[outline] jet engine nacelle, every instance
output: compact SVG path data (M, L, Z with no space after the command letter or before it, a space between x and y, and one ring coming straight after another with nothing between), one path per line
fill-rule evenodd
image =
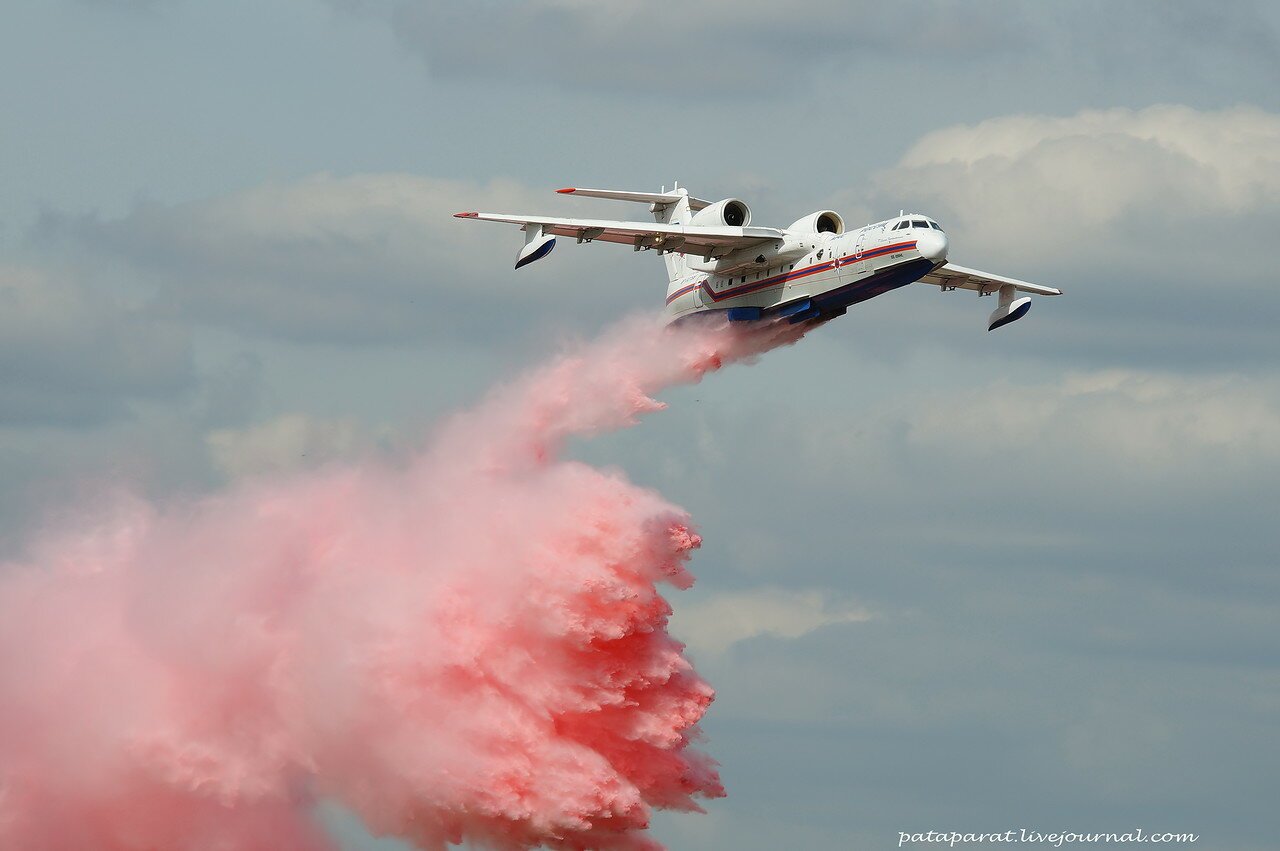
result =
M749 207L741 200L729 198L717 202L706 207L694 214L691 220L691 225L716 227L718 226L745 227L749 225L751 220L751 213Z
M815 212L796 221L785 230L789 232L798 233L820 233L843 234L845 230L845 224L843 219L838 213L828 210L824 210Z
M1011 285L1002 285L999 291L999 306L989 316L989 331L1004 326L1021 318L1029 312L1031 301L1030 297L1015 298L1015 287Z

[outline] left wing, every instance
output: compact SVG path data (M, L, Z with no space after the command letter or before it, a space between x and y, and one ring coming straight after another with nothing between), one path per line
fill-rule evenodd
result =
M635 250L654 249L700 255L707 259L740 249L784 238L780 229L761 227L707 227L691 225L545 217L473 212L456 213L455 217L522 225L526 233L526 248L552 236L574 237L579 242L600 241L629 245Z
M987 295L998 291L1004 286L1011 286L1018 291L1038 295L1051 296L1062 295L1062 290L1002 276L971 269L950 263L945 264L922 278L917 282L936 285L946 289L964 289L976 291L981 295Z

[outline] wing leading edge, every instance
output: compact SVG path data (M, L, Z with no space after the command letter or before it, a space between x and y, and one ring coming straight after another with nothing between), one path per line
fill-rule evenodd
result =
M1051 296L1062 295L1062 290L976 270L949 263L945 264L921 278L918 282L940 286L944 289L963 289L976 291L983 295L994 293L1004 286L1012 286L1015 290L1036 295Z

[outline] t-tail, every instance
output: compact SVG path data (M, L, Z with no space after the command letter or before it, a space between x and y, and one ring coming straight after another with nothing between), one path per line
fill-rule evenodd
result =
M569 187L557 190L560 194L647 203L655 221L660 224L675 225L686 225L691 223L696 212L711 206L711 202L691 196L677 182L669 192L664 188L659 192L655 193ZM637 239L632 250L657 249L663 256L670 284L691 274L689 264L679 249L682 241L677 237L669 237L664 242Z

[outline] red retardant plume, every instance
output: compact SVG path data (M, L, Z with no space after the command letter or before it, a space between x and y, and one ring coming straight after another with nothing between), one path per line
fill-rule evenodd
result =
M126 499L40 538L21 562L0 566L0 848L81 851L331 849L334 842L315 824L315 802L329 799L358 814L370 829L432 850L465 840L500 849L655 849L645 832L652 809L699 810L696 799L724 795L714 762L690 746L713 695L666 630L670 608L657 586L687 587L694 581L684 565L700 540L683 511L621 475L559 457L565 439L623 427L662 407L653 394L798 337L787 325L742 331L715 324L671 330L633 320L548 362L444 423L420 453L395 463L370 462L260 480L217 495L161 506Z

